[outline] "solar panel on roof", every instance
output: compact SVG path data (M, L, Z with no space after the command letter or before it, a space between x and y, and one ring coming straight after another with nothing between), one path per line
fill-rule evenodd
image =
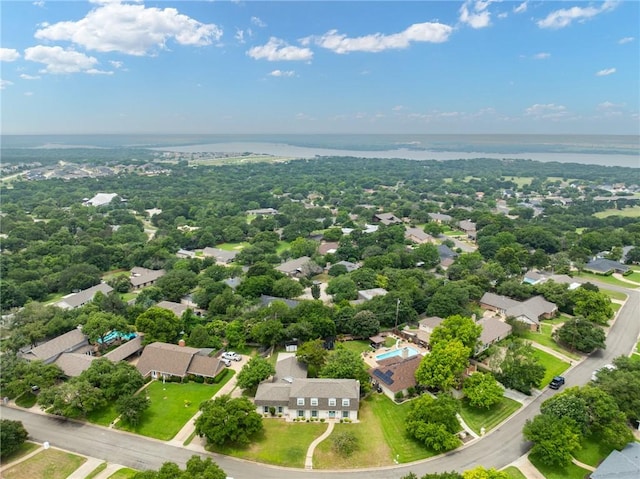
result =
M394 380L392 379L393 373L392 371L382 372L381 370L377 369L375 370L374 371L374 375L377 377L386 384L390 385L394 383Z

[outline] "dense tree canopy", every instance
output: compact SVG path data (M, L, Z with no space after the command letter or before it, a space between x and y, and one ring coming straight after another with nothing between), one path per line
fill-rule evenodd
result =
M195 420L196 434L206 438L208 442L216 445L231 444L245 445L249 443L253 437L263 429L262 418L255 410L254 404L247 397L232 398L228 395L223 395L203 403L200 407L202 414Z

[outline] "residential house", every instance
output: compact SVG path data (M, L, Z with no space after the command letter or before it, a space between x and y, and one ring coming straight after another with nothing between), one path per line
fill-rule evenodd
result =
M86 206L95 206L93 207L103 206L109 204L119 194L115 193L98 193L92 198L84 201L83 204Z
M383 288L372 288L374 289L362 290L358 291L358 299L367 301L372 299L373 297L386 295L389 292Z
M196 258L196 253L193 251L183 249L179 249L176 253L176 257L184 259Z
M105 283L101 283L77 293L73 293L65 296L53 305L63 309L76 309L92 301L96 293L100 292L105 295L110 293L114 290L111 286Z
M458 223L458 228L466 234L468 239L472 240L476 240L476 223L469 220L463 220Z
M499 320L498 318L484 317L477 322L482 328L478 346L475 351L475 356L487 350L492 344L494 344L510 335L512 331L512 326L503 321Z
M275 301L280 301L284 303L291 308L294 308L300 304L300 301L284 298L267 295L260 295L260 304L263 306L268 306Z
M504 315L509 308L516 306L521 303L517 301L512 299L505 296L494 294L495 293L486 292L479 301L481 308L493 311Z
M203 249L203 256L208 257L212 257L216 259L216 263L223 265L229 264L234 261L235 257L238 255L239 251L231 250L231 251L219 249L217 248L207 247Z
M419 228L411 227L406 229L405 234L405 238L410 241L417 244L431 243L435 243L435 239L430 235Z
M428 213L429 218L433 221L440 224L445 223L449 223L452 221L452 217L450 215L438 213Z
M258 208L260 209L255 209L247 210L246 213L248 215L267 216L271 216L276 215L279 213L277 209L271 208Z
M362 266L359 264L355 263L344 260L336 263L338 265L344 265L348 273L352 272L360 268Z
M403 221L392 213L377 213L373 215L373 221L384 225L388 225L399 224Z
M339 247L339 243L337 242L324 242L319 245L318 250L318 251L320 255L325 255L331 253L335 253Z
M214 378L224 370L224 364L218 359L207 355L200 349L184 346L182 341L179 345L157 342L151 343L145 347L136 365L137 369L144 377L150 376L154 379L164 378L173 376L183 378L190 374L203 377Z
M368 371L374 385L380 387L383 393L393 400L399 392L407 396L408 389L416 386L416 382L415 373L419 366L422 359L422 355L416 355L408 358L397 356L378 361L378 367L372 368Z
M311 379L306 377L306 371L294 356L288 355L284 359L281 354L276 364L276 374L271 382L263 382L258 387L254 401L258 414L271 414L271 408L275 409L276 413L290 420L346 419L357 422L358 417L360 384L357 380L349 379Z
M177 317L181 318L185 311L186 311L190 308L185 304L168 301L160 301L156 306L173 312Z
M640 443L636 442L631 442L620 451L614 449L598 466L589 476L592 479L607 479L611 478L620 479L637 479L640 475Z
M91 354L93 350L89 343L87 336L83 334L80 328L77 328L27 350L23 350L20 355L27 360L39 360L47 364L53 363L64 353Z
M498 295L491 293L485 293L480 300L480 306L485 309L494 311L506 317L512 317L529 325L532 330L538 330L541 319L551 319L557 313L558 309L555 304L545 300L542 296L537 296L530 298L523 302L520 302L507 297Z
M540 284L544 282L548 279L545 275L537 271L533 271L529 270L525 275L523 279L522 283L533 285Z
M302 257L287 261L275 267L275 269L291 277L300 277L307 276L311 272L313 268L311 260L308 256L302 256Z
M130 282L132 287L137 290L153 285L158 279L166 274L165 270L153 270L141 267L135 267L131 269L130 278Z
M440 265L443 269L447 269L454 262L458 255L459 254L452 250L447 246L443 244L439 244L437 248L438 248L438 252L440 259Z
M603 258L597 258L592 260L585 265L583 269L590 272L604 275L614 273L619 273L621 274L629 271L630 267L626 265L619 262Z

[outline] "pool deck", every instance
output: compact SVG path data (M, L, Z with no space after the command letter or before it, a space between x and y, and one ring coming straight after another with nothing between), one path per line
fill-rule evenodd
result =
M406 347L409 347L417 351L420 355L424 356L428 351L424 348L422 348L416 344L393 336L397 339L399 339L394 346L388 348L384 347L380 348L377 350L372 350L362 353L362 356L367 366L372 367L377 367L378 363L375 356L390 352L400 350Z

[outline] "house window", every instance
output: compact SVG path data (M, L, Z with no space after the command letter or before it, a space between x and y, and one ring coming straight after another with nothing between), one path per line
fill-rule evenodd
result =
M298 410L297 412L297 416L300 417L304 417L304 410Z
M263 406L263 412L265 413L269 413L269 406Z
M313 406L318 406L318 398L311 398L310 401L310 405Z
M318 416L318 411L316 410L312 410L311 413L311 417L313 418L317 418Z
M342 411L342 417L345 418L349 418L349 411Z
M277 412L281 414L282 412L283 414L283 408L282 406L278 406L277 411Z
M350 405L350 400L348 399L342 399L342 406L345 407L349 407Z
M304 398L297 398L297 405L299 406L303 406L305 405L305 401Z
M336 399L334 398L329 398L328 401L328 405L331 406L336 406Z

